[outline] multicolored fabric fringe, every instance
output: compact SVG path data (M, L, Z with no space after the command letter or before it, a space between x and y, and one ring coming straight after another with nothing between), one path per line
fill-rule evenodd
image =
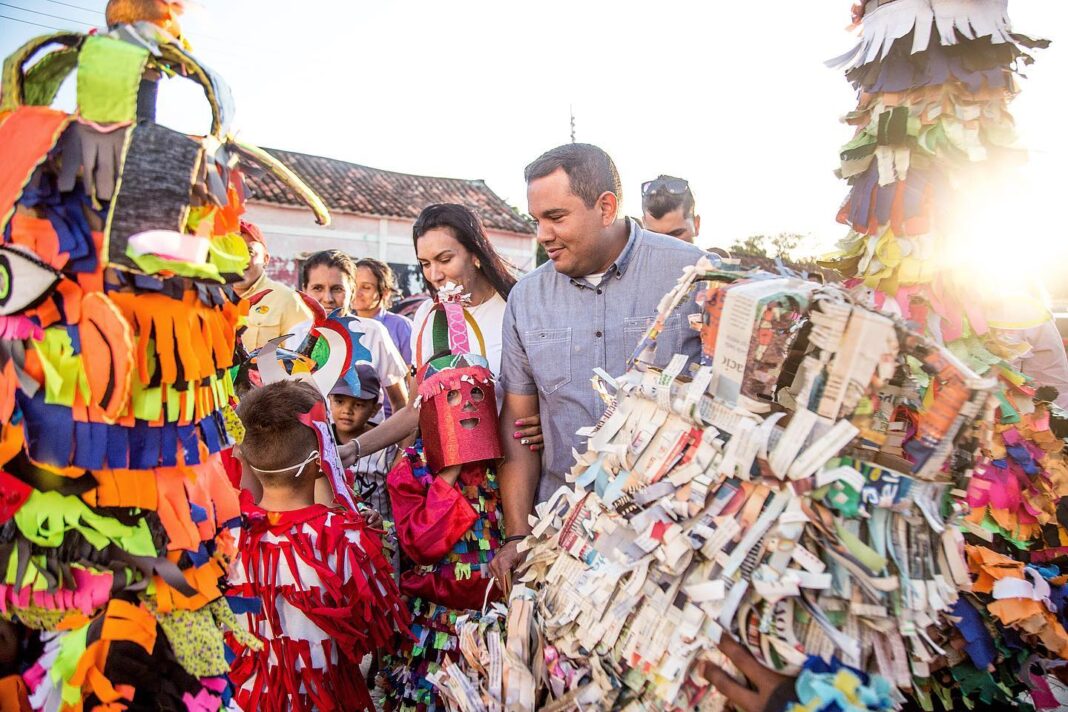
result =
M219 455L232 445L225 419L235 400L230 374L242 309L229 283L238 279L249 258L238 228L244 199L241 171L250 154L226 133L232 108L223 82L186 52L182 42L153 24L141 22L86 34L63 32L29 41L5 61L0 106L0 530L0 616L41 645L20 651L21 680L34 710L188 709L194 712L217 710L230 699L229 664L222 636L236 621L224 592L225 574L235 552L241 510ZM154 123L154 78L184 76L202 84L212 106L212 133L204 139L180 134ZM77 72L77 111L69 114L49 107L65 77Z
M497 482L492 465L482 462L463 465L456 485L450 486L427 470L420 441L406 451L405 456L389 475L388 482L402 558L401 591L408 598L414 640L406 641L395 656L386 662L390 684L387 692L388 710L445 710L437 691L426 677L439 671L447 659L455 663L461 658L455 625L459 617L478 618L481 607L488 601L499 600L501 593L491 580L488 566L501 543Z
M997 380L994 403L970 478L958 484L957 502L970 508L963 520L972 586L956 603L957 631L943 631L947 644L940 666L950 668L933 674L929 688L948 710L963 704L1014 705L1029 703L1039 710L1062 706L1050 687L1064 688L1046 672L1068 658L1063 589L1066 578L1068 473L1059 418L1049 405L1053 398L1011 365L1021 354L1013 340L1002 338L1008 314L1038 313L1038 322L1050 316L1027 297L1005 297L995 285L979 279L960 263L976 225L969 214L1006 191L1024 154L1017 146L1009 103L1017 92L1017 72L1033 61L1029 51L1049 45L1011 30L1007 0L979 0L971 2L893 0L861 3L854 11L861 38L853 50L828 64L844 70L858 93L858 105L844 120L857 129L854 138L842 148L840 175L851 187L837 218L851 229L827 264L840 270L863 299L918 326L979 374ZM921 384L920 398L940 399L938 381ZM921 705L931 710L934 699L920 698Z

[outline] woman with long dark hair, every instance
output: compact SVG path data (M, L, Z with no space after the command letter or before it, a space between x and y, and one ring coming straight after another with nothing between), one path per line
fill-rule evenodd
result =
M433 298L440 288L451 282L462 287L464 293L471 296L466 308L478 325L486 345L486 357L493 376L499 375L505 302L516 280L512 268L497 252L488 238L477 214L467 207L457 204L435 204L425 207L413 224L413 243L427 290ZM414 433L418 425L418 411L411 405L396 413L370 432L341 447L342 458L349 463L362 456L395 444ZM435 303L429 299L414 314L411 349L413 366L417 369L422 365L417 355L422 351L424 360L432 355L430 329L422 328ZM514 437L533 450L540 450L543 442L539 417L534 417L516 422Z
M442 709L441 702L426 676L459 650L453 624L460 615L476 615L484 600L500 599L502 587L493 585L488 565L503 542L496 479L497 458L500 452L493 381L500 371L505 301L516 280L509 266L492 247L476 213L461 205L443 204L425 207L413 226L413 242L427 289L434 298L423 304L413 317L412 348L420 406L410 405L342 450L343 459L374 450L413 432L424 415L422 438L398 457L387 479L396 535L401 547L400 587L408 603L418 641L407 641L385 663L383 681L391 708ZM534 449L541 446L540 422L534 418L516 424L514 436Z
M501 353L503 322L506 299L516 281L512 269L493 248L477 215L465 206L454 204L435 204L424 209L413 226L413 241L428 292L435 298L439 289L449 283L459 285L470 298L465 306L478 325L486 342L486 357L495 376L499 373ZM431 335L423 326L434 305L433 301L426 301L413 316L413 356L423 345L425 357ZM418 344L421 333L423 344Z

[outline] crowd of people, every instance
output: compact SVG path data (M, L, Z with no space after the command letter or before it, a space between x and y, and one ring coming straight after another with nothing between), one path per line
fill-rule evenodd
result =
M576 431L599 418L604 407L585 381L594 368L621 374L635 345L655 318L658 302L684 269L706 254L692 244L701 222L687 181L665 175L642 185L643 220L621 215L622 186L613 160L595 145L567 144L546 152L526 168L530 212L537 224L537 240L549 256L546 264L522 277L501 257L487 237L477 213L456 203L426 206L413 225L413 242L429 296L411 320L388 311L396 289L389 266L374 258L355 259L335 249L312 254L303 262L300 293L265 276L270 253L258 227L244 222L241 229L252 257L238 293L252 303L241 341L250 354L285 335L285 348L310 354L315 341L311 299L327 314L354 316L369 359L357 367L359 391L341 379L329 393L334 432L341 456L354 475L355 493L369 507L364 515L383 528L415 636L402 635L374 655L373 669L392 709L441 707L427 678L457 646L451 625L457 617L503 597L520 557L518 544L530 531L528 519L535 506L563 483L575 449L584 446ZM442 290L460 292L468 333L494 380L494 411L499 413L499 428L478 430L477 438L500 440L502 458L429 470L427 448L441 448L420 436L420 373L441 354L434 319ZM334 496L324 484L309 489L307 446L282 448L270 461L244 457L244 486L267 514L330 507ZM657 365L664 367L675 353L698 354L699 338L680 319L667 326L659 341ZM255 415L261 398L299 397L292 385L267 385L239 410L247 429L260 431ZM288 690L311 685L294 668ZM272 635L299 638L280 621ZM255 593L256 579L251 577L241 583ZM265 580L262 596L278 583ZM292 481L277 475L298 470ZM304 524L304 515L282 518ZM280 429L276 439L291 439Z
M306 257L296 286L271 280L269 243L256 225L243 220L242 161L258 162L301 194L322 223L329 217L309 187L257 149L230 142L219 81L182 49L173 3L112 0L108 5L109 34L58 38L64 48L29 72L22 65L52 37L6 63L0 133L9 186L0 191L0 317L0 526L7 573L0 589L0 710L64 709L439 710L446 707L438 684L465 644L460 627L507 598L533 539L538 508L566 485L592 426L606 416L605 398L590 385L629 372L636 354L657 374L709 355L693 325L709 314L693 290L671 311L663 303L689 269L720 266L725 253L698 248L701 220L689 182L666 174L641 184L641 218L623 214L623 188L613 158L593 144L571 143L548 150L525 167L527 207L547 262L521 275L495 250L476 211L459 204L427 204L412 226L412 242L428 295L410 320L390 311L397 287L388 263L330 248ZM746 712L786 710L796 698L793 677L767 668L725 623L717 645L732 671L703 659L686 673ZM1025 321L991 323L1004 353L1020 357L1018 382L1056 388L1055 403L1068 405L1068 357L1044 308ZM175 69L200 80L214 106L212 136L203 143L154 124L155 81ZM78 65L78 115L18 102L46 96L54 78ZM95 152L124 143L122 164L106 175ZM1035 452L1005 438L1011 455L1034 462ZM766 318L763 338L782 338L786 330ZM1061 448L1047 420L1043 436L1052 453ZM765 500L745 505L752 524Z
M358 367L359 391L342 380L329 393L338 452L354 474L355 492L367 506L362 516L381 528L408 622L377 648L356 648L370 655L364 669L380 692L376 704L389 710L443 708L429 677L458 652L454 622L505 596L522 555L519 545L530 532L533 509L564 484L575 454L585 447L581 427L599 420L605 406L586 381L595 370L619 375L656 316L658 303L684 269L703 257L719 258L693 246L700 224L692 191L684 179L663 175L642 185L642 220L621 215L622 188L613 160L597 146L569 143L546 152L527 167L528 207L549 262L521 277L504 261L487 238L478 215L464 205L428 205L413 224L413 241L429 297L410 320L387 311L394 289L389 266L373 258L354 260L337 249L316 253L303 262L302 291L330 314L355 312L370 359ZM484 363L496 384L492 389L500 421L496 429L477 428L475 438L500 440L500 457L440 465L442 444L421 433L421 412L430 395L419 391L427 366L442 356L443 346L434 321L443 293L461 292L467 343L479 347L471 362ZM257 291L270 290L251 310L243 343L253 351L271 339L289 334L288 348L310 352L312 318L300 295L264 276L267 253L260 231L250 224L242 228L253 256L241 295L255 299ZM269 483L274 473L310 467L304 445L287 448L272 460L246 466L246 485L262 494L257 506L269 520L291 521L284 513L313 507L322 518L334 499L328 487L309 488L304 475L287 482L280 491ZM722 649L750 681L748 686L718 668L707 669L708 678L742 710L782 709L791 701L791 680L762 667L742 646L725 639ZM652 364L663 369L675 354L699 355L700 336L687 325L700 306L690 303L673 316L659 334ZM306 701L299 690L317 688L344 700L349 686L308 679L299 667L274 671L287 677L288 703L298 708ZM240 579L251 595L269 596L277 581ZM246 425L254 427L260 394L240 409ZM283 638L299 637L282 618L269 634ZM443 352L462 356L446 342ZM345 675L361 674L354 666Z

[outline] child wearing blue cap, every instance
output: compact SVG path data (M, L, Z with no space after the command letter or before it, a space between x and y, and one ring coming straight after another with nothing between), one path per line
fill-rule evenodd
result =
M358 363L356 367L359 383L359 392L355 394L349 384L342 378L329 393L336 442L342 446L375 427L370 420L381 408L381 385L375 369L368 363ZM386 477L391 469L401 447L407 446L408 442L402 442L359 458L349 469L355 476L356 493L371 508L378 512L387 522L392 522L392 511L385 484Z

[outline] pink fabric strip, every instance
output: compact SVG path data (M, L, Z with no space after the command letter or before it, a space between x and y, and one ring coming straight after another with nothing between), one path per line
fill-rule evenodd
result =
M471 353L468 335L468 329L462 305L454 302L444 302L442 306L446 315L450 349L453 354L464 354Z

